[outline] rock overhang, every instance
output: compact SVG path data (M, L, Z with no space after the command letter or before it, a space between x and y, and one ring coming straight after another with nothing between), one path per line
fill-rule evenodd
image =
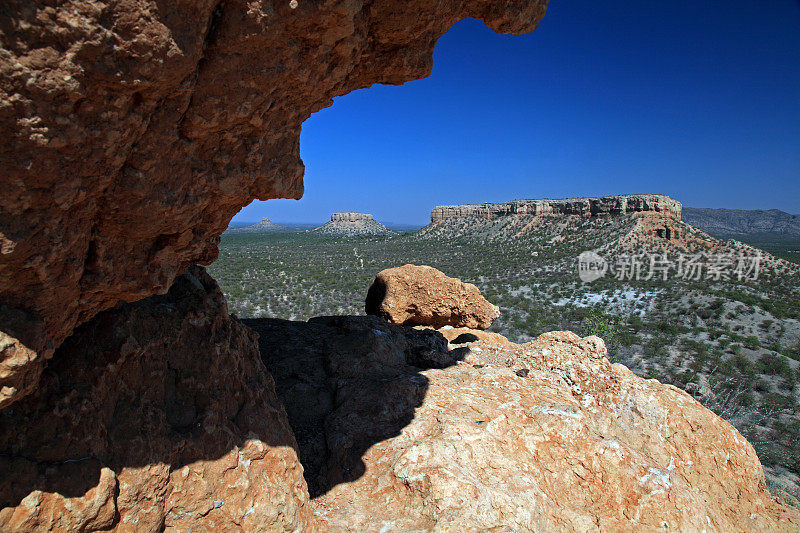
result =
M303 192L299 137L301 123L312 113L332 104L332 98L377 83L397 84L429 75L435 41L461 18L476 17L501 34L533 31L546 10L546 0L367 2L357 0L289 3L263 0L137 3L111 3L103 9L81 0L54 6L11 0L0 15L0 38L6 54L0 66L0 134L7 141L1 149L0 205L0 408L33 391L45 362L74 328L104 309L166 291L176 277L193 264L208 264L216 258L218 239L235 213L254 199L299 198Z

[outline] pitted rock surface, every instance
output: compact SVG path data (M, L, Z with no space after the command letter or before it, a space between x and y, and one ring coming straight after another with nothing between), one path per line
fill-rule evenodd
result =
M476 286L448 276L433 267L407 264L403 266L387 269L379 272L368 291L365 304L366 313L379 316L394 324L431 326L437 328L444 326L467 327L486 330L499 315L499 308L493 305L484 298Z
M532 31L545 13L546 0L445 0L441 2L377 0L270 1L266 0L122 2L6 0L0 18L0 191L0 408L33 391L45 361L76 326L122 300L128 302L168 290L174 278L194 263L207 264L216 259L218 238L234 214L254 199L299 198L303 193L299 140L301 124L311 113L331 105L334 97L377 83L397 84L429 75L435 41L461 18L476 17L501 34Z
M315 500L315 514L332 531L795 531L800 527L800 512L779 505L767 491L761 466L751 445L733 427L675 387L640 378L622 366L609 363L602 339L565 332L549 332L530 343L517 345L496 334L462 328L437 330L451 340L468 332L479 339L457 349L464 360L447 368L421 371L427 393L411 419L398 435L370 446L362 456L363 474L354 481L340 483ZM404 386L409 398L419 385L408 377L392 380L391 397L403 397ZM335 441L348 442L357 435L339 424ZM369 410L348 420L354 428L366 422Z
M276 396L273 381L260 360L255 333L228 316L225 301L215 283L200 267L192 267L167 293L101 313L79 329L60 347L44 373L38 390L0 412L0 531L154 531L171 530L258 531L310 530L314 527L296 444L284 410Z

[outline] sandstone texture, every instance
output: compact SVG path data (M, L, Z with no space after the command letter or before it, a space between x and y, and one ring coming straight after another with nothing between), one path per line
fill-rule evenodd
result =
M779 506L767 491L762 470L753 448L734 428L675 387L639 378L622 366L609 364L602 339L591 337L583 339L569 332L551 332L528 344L515 345L496 334L464 329L441 329L440 333L452 339L467 332L479 336L479 340L457 348L463 360L448 368L426 370L388 380L387 392L368 400L354 391L348 398L362 408L344 424L331 424L327 441L352 443L373 413L380 412L382 425L391 415L373 406L384 398L395 408L397 399L406 398L406 411L418 402L409 421L397 435L369 446L361 457L363 473L354 481L339 483L315 500L314 512L331 531L797 531L800 526L800 512ZM424 398L418 400L420 386L425 388Z
M329 222L319 227L315 228L311 231L318 234L337 236L383 235L394 235L397 233L390 230L380 223L374 220L373 215L366 213L344 212L333 213Z
M391 325L377 317L318 317L304 323L273 319L252 319L244 322L258 332L262 359L275 377L277 394L287 407L288 419L296 435L318 527L327 531L377 532L382 531L797 531L800 514L777 504L766 490L762 469L754 450L734 428L677 388L641 378L607 360L604 343L596 337L581 338L569 332L552 332L524 345L513 344L498 334L465 328L430 328Z
M493 305L484 298L476 286L448 276L432 267L407 264L403 266L387 269L380 272L370 286L366 299L365 308L367 314L381 316L391 323L395 324L432 326L436 328L444 326L466 327L486 330L499 315L499 308Z
M762 469L754 450L737 431L678 388L639 378L622 366L609 364L602 339L553 332L519 346L494 333L466 328L393 325L376 316L314 318L305 323L265 318L239 322L229 317L219 289L200 267L193 267L165 294L105 311L77 329L52 358L36 391L0 412L0 531L554 531L680 530L685 531L798 531L800 514L776 503L766 489Z
M229 317L224 300L214 281L199 267L192 267L167 293L104 312L82 326L59 348L44 372L38 390L0 412L0 531L138 531L289 531L313 529L307 490L292 432L270 376L260 360L255 333Z
M436 206L431 213L431 223L453 218L462 217L476 217L484 219L492 219L513 215L573 215L581 217L611 216L638 213L651 213L660 214L677 220L681 219L681 203L667 196L658 194L643 194L639 195L627 195L557 199L543 199L517 200L496 204L491 203L477 204Z
M449 352L446 337L433 330L393 325L376 316L335 316L313 318L307 322L272 319L250 319L242 321L259 333L259 344L263 361L275 378L277 394L284 404L299 446L299 454L311 495L317 497L339 483L356 481L364 472L363 453L373 444L398 435L414 417L414 409L423 403L427 389L427 380L420 375L421 369L446 367L455 363L460 356L459 352Z
M445 0L440 2L376 0L271 1L267 0L123 2L6 0L0 18L0 185L0 408L34 390L44 363L75 327L122 300L128 302L168 290L174 278L196 263L207 264L216 258L218 238L234 214L253 199L299 198L303 191L298 139L302 122L315 111L331 105L333 97L376 83L398 84L429 75L435 41L458 20L475 16L500 33L519 33L533 30L546 11L546 0Z

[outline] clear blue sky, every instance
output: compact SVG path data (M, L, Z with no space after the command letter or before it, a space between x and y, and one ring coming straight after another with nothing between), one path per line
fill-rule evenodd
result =
M432 207L439 204L497 202L521 198L564 197L647 192L669 194L689 206L752 209L776 208L800 214L800 0L589 1L553 0L538 30L523 36L499 36L474 19L457 23L437 44L431 77L399 86L375 86L336 99L333 106L314 115L302 126L301 153L306 165L304 199L255 202L241 211L233 221L255 221L264 216L287 222L325 221L333 211L371 211L379 221L426 224Z

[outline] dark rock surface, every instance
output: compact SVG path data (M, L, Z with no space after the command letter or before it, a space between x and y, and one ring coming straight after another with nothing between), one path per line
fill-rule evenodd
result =
M124 531L199 530L254 530L303 529L310 523L308 495L297 453L295 440L271 378L260 359L255 334L228 315L223 296L212 279L198 266L176 280L169 293L103 312L77 330L56 352L35 392L0 412L0 531L87 531L115 529Z

